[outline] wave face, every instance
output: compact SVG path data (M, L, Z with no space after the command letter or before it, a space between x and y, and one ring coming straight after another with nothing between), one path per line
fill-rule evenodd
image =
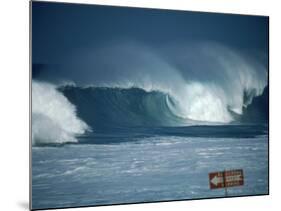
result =
M32 81L32 143L35 144L56 143L77 142L76 136L82 134L87 130L90 130L87 124L77 117L76 113L76 109L74 105L72 105L64 95L58 91L57 91L55 86L47 83Z
M115 128L127 126L133 127L134 126L158 126L185 125L189 122L185 119L174 114L172 110L175 105L173 101L169 96L170 95L157 91L151 91L149 92L139 88L130 88L126 89L120 88L98 87L90 87L86 88L71 86L60 87L59 89L71 102L77 106L79 116L94 128L102 128L115 127Z

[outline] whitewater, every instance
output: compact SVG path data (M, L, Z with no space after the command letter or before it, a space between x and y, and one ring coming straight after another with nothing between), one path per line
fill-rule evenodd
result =
M70 103L61 93L57 91L55 86L47 83L41 82L32 82L32 143L35 144L38 142L43 143L52 143L77 142L76 135L83 134L87 130L89 130L89 128L85 122L84 122L76 116L76 110L75 106Z
M244 169L245 185L228 189L228 196L259 195L268 194L268 149L267 134L250 138L196 137L165 135L146 137L135 137L123 142L116 141L117 137L112 137L108 134L100 144L77 144L60 147L47 146L43 147L34 146L32 150L33 156L32 180L33 208L42 209L52 207L52 208L101 205L128 203L193 199L219 197L225 197L225 189L209 190L208 172L236 169Z

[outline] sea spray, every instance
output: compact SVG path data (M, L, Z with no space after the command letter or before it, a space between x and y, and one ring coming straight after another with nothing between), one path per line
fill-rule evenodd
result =
M87 124L77 117L76 112L75 106L70 103L67 98L63 96L63 94L58 91L54 85L47 83L39 82L33 80L32 83L32 144L58 143L77 142L76 136L82 134L86 131L90 129Z

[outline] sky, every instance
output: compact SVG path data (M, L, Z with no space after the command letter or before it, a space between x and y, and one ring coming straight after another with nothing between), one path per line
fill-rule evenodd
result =
M98 81L108 81L110 77L116 80L131 74L132 70L142 65L143 67L132 72L137 72L144 70L153 71L158 67L169 67L178 69L181 74L185 75L185 72L195 72L202 69L207 69L211 71L219 65L213 64L211 57L214 51L216 56L224 55L225 51L229 54L234 51L252 63L260 63L267 67L268 49L268 17L260 16L231 15L212 13L135 8L74 4L40 2L34 1L32 5L32 50L33 78L50 81L57 81L64 79L80 83L94 83ZM208 56L204 52L208 49Z

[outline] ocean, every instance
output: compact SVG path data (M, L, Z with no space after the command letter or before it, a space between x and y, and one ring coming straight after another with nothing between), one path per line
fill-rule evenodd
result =
M149 91L138 88L81 87L71 86L57 87L47 83L33 81L32 88L32 209L39 209L88 206L148 202L235 196L255 195L268 194L268 121L247 122L247 115L251 117L258 106L243 111L243 116L236 115L232 117L230 112L216 108L202 110L202 105L206 106L204 100L199 100L200 106L195 110L186 111L195 116L201 114L202 118L233 118L233 121L225 122L196 121L183 117L179 102L165 92ZM242 169L244 174L244 185L228 188L226 193L224 189L210 189L209 178L209 172ZM253 99L251 105L263 103L268 99L263 96L262 100ZM259 112L259 118L267 114L266 106L263 113ZM216 103L211 106L220 105Z

